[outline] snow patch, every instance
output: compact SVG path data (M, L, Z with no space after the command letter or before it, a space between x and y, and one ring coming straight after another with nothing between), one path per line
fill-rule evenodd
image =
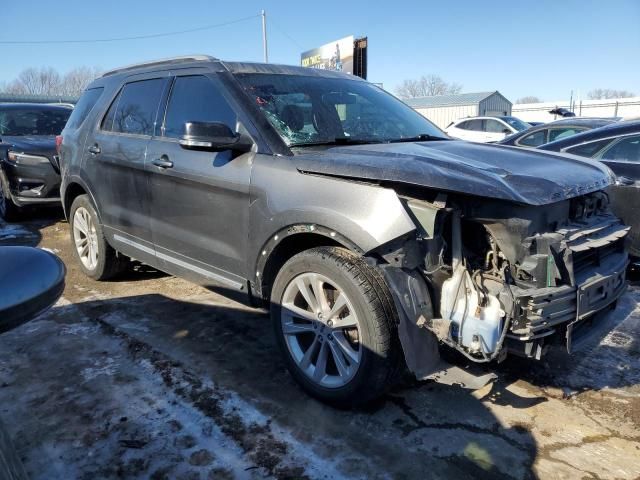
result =
M108 358L104 360L99 360L94 363L94 367L89 367L82 370L81 373L85 383L101 375L113 376L116 372L116 367L115 362L112 358Z

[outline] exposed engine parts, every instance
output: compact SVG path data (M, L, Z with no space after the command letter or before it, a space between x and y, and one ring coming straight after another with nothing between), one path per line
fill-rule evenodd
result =
M440 343L455 349L474 362L502 361L509 352L539 359L550 341L565 340L570 351L573 326L617 299L624 290L624 273L627 262L624 241L629 229L609 212L607 194L597 192L547 206L528 206L489 201L475 202L468 198L448 198L441 194L429 201L407 199L405 204L420 227L416 238L404 239L403 243L393 245L382 255L392 268L417 270L428 286L431 305L421 310L416 306L413 316L416 325L430 332Z

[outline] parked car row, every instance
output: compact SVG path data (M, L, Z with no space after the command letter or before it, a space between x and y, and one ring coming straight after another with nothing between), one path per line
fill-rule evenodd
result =
M495 142L502 140L506 137L528 129L530 125L515 117L509 116L487 116L483 117L464 118L453 122L444 131L452 138L482 143Z
M202 283L248 293L249 298L269 308L276 338L289 371L308 393L331 404L352 405L369 401L389 389L405 366L418 377L478 388L491 379L448 364L439 356L442 349L456 351L470 362L496 363L514 354L540 360L550 344L564 344L568 351L587 320L615 303L624 290L628 255L624 245L630 229L611 212L607 192L616 178L604 164L544 150L455 141L415 111L382 90L357 77L336 72L287 66L226 62L200 55L146 63L109 71L86 89L57 140L58 155L30 150L9 138L2 161L4 198L19 206L23 198L55 190L54 181L27 182L24 178L43 179L25 167L60 170L60 199L69 222L73 252L83 273L99 281L117 276L133 257L160 270ZM525 123L508 116L465 119L447 129L500 137L530 128Z

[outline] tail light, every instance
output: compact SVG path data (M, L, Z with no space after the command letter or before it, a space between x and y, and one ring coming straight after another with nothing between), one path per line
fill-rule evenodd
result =
M63 139L63 136L61 135L57 135L55 138L56 151L58 155L60 155L60 151Z

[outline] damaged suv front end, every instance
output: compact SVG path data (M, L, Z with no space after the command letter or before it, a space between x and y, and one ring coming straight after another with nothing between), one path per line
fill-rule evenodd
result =
M272 239L255 247L260 254L254 288L259 293L268 292L270 274L263 266L282 238L305 232L323 235L356 252L383 275L398 313L397 332L407 365L417 378L481 387L491 376L473 377L441 359L440 351L449 348L478 363L501 362L511 353L539 360L552 343L564 343L570 352L576 331L598 312L614 305L625 289L625 272L628 260L624 242L630 229L611 213L606 189L614 180L608 167L576 157L452 140L421 116L371 84L332 73L302 73L289 67L237 65L227 66L238 78L265 127L283 141L278 159L257 157L252 181L259 194L255 202L255 224L263 224ZM286 189L273 188L275 184L287 185Z
M474 362L501 361L509 352L539 359L552 341L566 341L567 349L571 351L572 330L583 321L616 301L625 290L625 272L628 261L624 243L629 228L609 212L607 195L601 191L592 193L544 206L517 205L486 199L436 197L434 201L407 199L406 204L421 227L414 241L413 253L416 264L423 255L423 261L415 266L428 286L436 310L423 312L415 321L417 325L430 331L442 343L457 350ZM384 256L392 261L397 251Z

